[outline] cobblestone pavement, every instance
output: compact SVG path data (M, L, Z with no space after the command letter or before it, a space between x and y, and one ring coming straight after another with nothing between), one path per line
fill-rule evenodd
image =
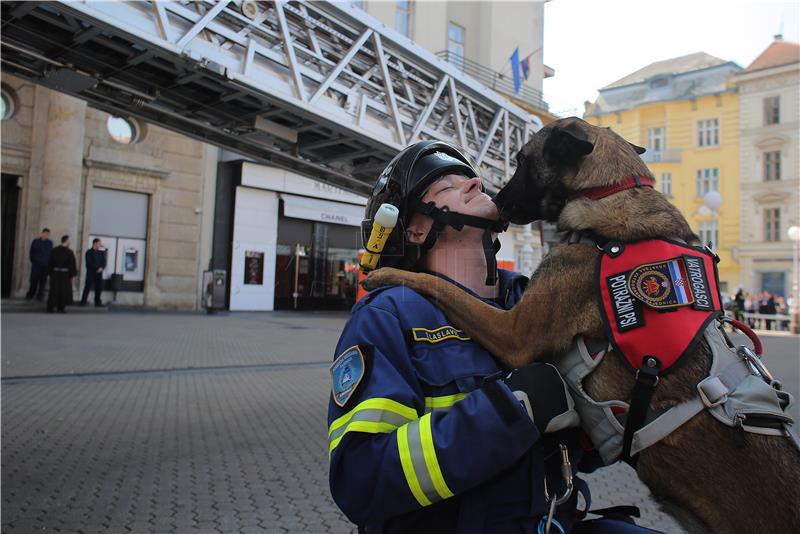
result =
M36 313L2 313L2 532L160 533L269 532L353 532L352 527L334 505L328 492L325 413L329 386L327 366L346 314L275 312L221 315L150 313L79 313L56 316ZM619 464L589 476L596 507L633 503L643 508L642 524L670 532L682 531L658 509L631 469Z

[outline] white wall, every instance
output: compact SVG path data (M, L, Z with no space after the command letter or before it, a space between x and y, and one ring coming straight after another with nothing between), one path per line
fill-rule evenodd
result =
M230 310L235 311L268 311L274 309L275 264L279 202L277 193L239 186L236 191L231 275L229 283L231 289L230 298ZM264 253L264 266L263 281L262 285L244 284L244 253L249 250Z

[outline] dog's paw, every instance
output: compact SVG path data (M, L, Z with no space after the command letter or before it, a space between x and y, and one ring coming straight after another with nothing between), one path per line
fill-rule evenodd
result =
M404 271L397 269L388 267L384 267L371 272L367 276L361 283L362 287L368 291L381 287L389 285L399 285L403 283L404 279L403 277Z

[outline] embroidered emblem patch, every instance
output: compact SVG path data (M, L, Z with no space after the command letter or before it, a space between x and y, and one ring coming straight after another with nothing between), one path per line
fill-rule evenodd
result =
M466 335L462 330L457 329L453 326L447 325L431 330L423 328L412 328L412 333L414 341L421 341L431 343L437 343L449 339L457 339L463 341L469 341L471 338Z
M664 261L644 264L633 269L628 276L628 289L633 296L647 305L657 309L667 309L692 305L695 300L694 295L691 290L684 258L680 257Z
M645 324L640 302L634 299L628 287L627 279L628 275L627 271L606 278L606 281L614 313L617 329L620 332L643 326Z
M334 402L339 406L343 408L355 391L365 374L366 368L364 356L358 346L354 346L347 349L339 356L335 360L330 368L332 383L332 393Z

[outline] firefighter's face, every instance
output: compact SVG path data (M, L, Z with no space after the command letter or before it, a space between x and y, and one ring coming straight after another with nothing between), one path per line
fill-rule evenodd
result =
M450 211L493 220L497 220L499 216L497 208L488 195L484 193L481 181L478 177L470 178L455 174L450 174L444 176L432 184L426 191L421 199L424 203L433 202L439 208L447 207ZM422 236L422 243L433 223L432 218L414 212L408 225L409 241L416 242ZM482 235L483 229L465 226L461 233L463 238L474 233L479 240ZM452 228L446 227L443 233L456 232Z

